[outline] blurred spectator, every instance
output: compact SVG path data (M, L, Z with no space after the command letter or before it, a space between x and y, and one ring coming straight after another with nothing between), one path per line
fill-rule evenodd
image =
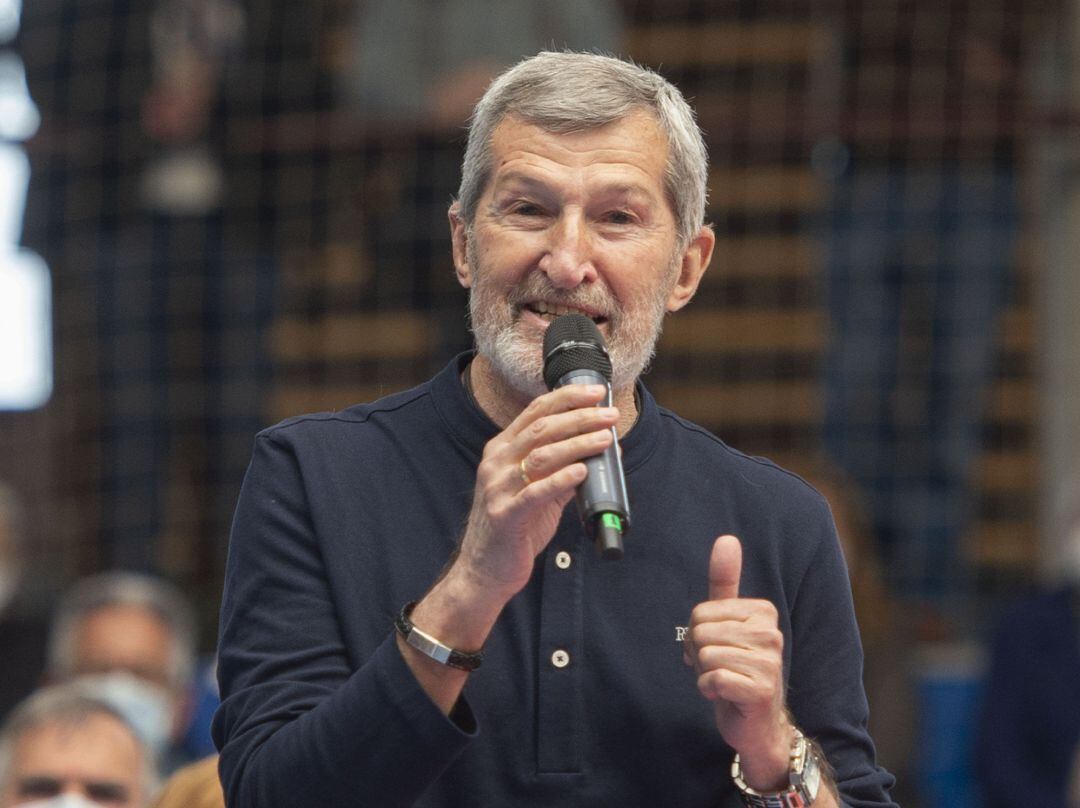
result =
M45 653L46 619L27 604L23 596L24 556L24 513L20 499L12 489L0 482L0 653L4 660L4 672L0 680L0 721L16 705L39 685L44 667Z
M55 615L48 650L48 675L55 681L78 680L119 709L138 730L166 774L188 761L180 743L190 719L190 695L195 664L195 633L190 606L179 590L163 580L126 572L109 572L80 581L63 597Z
M94 366L76 385L81 405L73 428L94 446L93 472L78 484L97 514L92 529L77 537L100 546L103 567L167 571L211 601L221 589L209 572L223 565L225 540L253 434L263 425L260 413L268 367L263 330L271 316L275 266L271 257L256 253L255 197L274 174L253 171L250 138L226 138L227 110L239 94L247 106L256 105L258 68L238 64L246 21L239 0L95 0L83 3L23 3L19 48L26 67L26 83L41 112L41 131L29 145L31 172L22 242L48 261L58 306L71 314L58 324L57 352L63 358L65 338L94 339ZM243 182L235 177L238 140L249 157ZM231 68L245 77L238 87ZM245 200L241 217L236 196Z
M203 214L220 206L225 191L222 168L207 139L227 59L239 50L245 23L243 10L235 0L157 0L150 22L153 82L143 98L141 113L144 131L160 145L159 152L147 168L142 183L143 200L150 208L177 215Z
M864 652L864 684L870 708L870 729L877 748L878 762L898 776L892 797L903 805L912 799L915 698L910 660L915 642L911 629L902 618L896 600L890 597L884 582L881 562L869 518L854 484L838 470L824 463L799 471L827 500L832 511L850 577L854 605Z
M152 808L225 808L224 796L218 773L218 759L216 754L178 769L167 781Z
M983 699L983 710L977 744L977 766L983 798L981 805L987 808L1015 808L1019 806L1065 806L1070 782L1080 746L1080 484L1073 483L1068 550L1063 565L1067 578L1062 586L1022 599L1004 614L992 639L990 668Z
M368 0L358 5L343 92L364 117L443 129L460 128L493 77L512 64L543 49L616 51L620 44L621 20L617 5L609 0L582 3L575 0L439 0Z
M875 106L856 85L864 70L845 71L846 117L876 124L846 128L845 138L823 163L834 186L827 220L826 300L831 332L824 363L826 403L824 439L829 456L857 483L868 507L891 591L923 609L915 618L922 638L935 641L955 632L970 593L970 579L960 547L978 511L971 475L980 444L986 392L993 374L999 320L1008 299L1018 224L1014 117L999 114L1020 98L1019 36L1010 20L1020 12L1017 0L985 0L986 15L942 32L941 47L919 49L919 32L941 12L937 0L915 0L899 7L894 50L879 48L866 26L873 3L857 2L846 6L843 48L847 64L864 66L884 54L916 52L894 94Z
M211 726L214 715L220 703L220 696L217 679L217 664L216 655L212 654L199 661L191 690L191 708L189 725L183 740L183 746L188 758L192 760L200 759L217 751L211 735Z
M352 115L374 148L359 180L365 190L363 230L366 252L375 271L364 303L379 309L415 308L428 312L440 332L431 349L431 371L441 368L455 353L471 348L471 338L461 326L462 295L447 257L450 253L449 229L446 225L446 202L456 194L464 141L463 128L472 108L494 76L517 61L545 49L617 52L621 46L623 23L619 5L611 0L443 0L352 0L355 11L342 60L344 67L338 83L339 105L347 115Z
M89 695L79 685L63 685L40 690L17 708L0 731L0 808L19 806L81 808L108 806L115 808L144 808L157 788L157 777L152 756L123 716L107 703Z

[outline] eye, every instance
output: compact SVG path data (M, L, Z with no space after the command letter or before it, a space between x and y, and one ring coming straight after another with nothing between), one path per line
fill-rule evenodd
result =
M92 782L85 785L86 795L97 803L125 805L129 799L128 790L123 784L111 782Z
M608 211L603 217L606 222L617 225L628 225L636 222L637 218L632 212L621 209Z
M515 215L528 216L526 217L543 215L545 212L541 206L532 202L523 200L514 203L509 207L509 212Z

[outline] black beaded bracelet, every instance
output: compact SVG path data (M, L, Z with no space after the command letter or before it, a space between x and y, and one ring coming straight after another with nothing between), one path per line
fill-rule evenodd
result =
M413 601L405 604L395 621L395 628L407 644L439 663L451 667L468 672L474 671L481 665L483 657L482 652L466 652L455 650L419 629L412 623L410 616L417 602Z

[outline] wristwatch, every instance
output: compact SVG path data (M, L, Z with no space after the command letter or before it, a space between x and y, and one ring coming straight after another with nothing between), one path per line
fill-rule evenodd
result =
M417 602L413 601L406 604L394 620L395 629L407 644L426 656L441 664L468 672L476 670L482 663L483 655L481 651L463 651L455 649L417 628L411 621L411 614Z
M794 732L789 762L789 785L785 790L769 793L761 793L749 787L744 780L740 759L737 753L732 764L732 777L740 793L743 803L750 808L809 808L816 798L821 784L821 762L813 744L796 728Z

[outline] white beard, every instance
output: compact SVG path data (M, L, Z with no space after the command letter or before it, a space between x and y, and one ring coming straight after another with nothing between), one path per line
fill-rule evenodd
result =
M535 398L547 391L543 375L542 334L524 333L520 321L520 306L527 301L543 300L551 304L602 312L607 319L605 342L612 364L611 387L617 392L631 387L646 368L654 355L666 311L666 301L674 283L676 265L673 261L660 287L647 300L643 293L620 307L611 292L598 284L568 291L554 288L542 272L533 272L501 298L498 290L488 288L487 274L482 268L476 267L469 298L471 322L478 352L487 358L494 370L512 390L529 399ZM469 243L470 254L475 260L476 252Z

